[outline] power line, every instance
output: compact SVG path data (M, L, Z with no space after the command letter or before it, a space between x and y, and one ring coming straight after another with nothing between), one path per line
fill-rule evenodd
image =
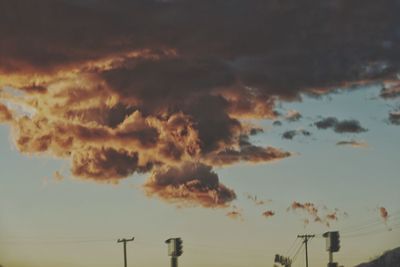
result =
M290 253L295 246L296 244L296 243L300 240L296 237L293 242L292 244L289 248L286 253L286 255L290 255Z
M0 243L5 243L20 244L22 243L27 244L25 243L32 244L67 244L86 243L106 242L110 242L115 240L111 239L86 239L88 240L82 239L84 240L23 240L25 241L20 240L16 241L17 240L0 240Z
M369 225L382 223L382 218L377 218L373 220L367 220L362 222L355 225L345 227L339 230L342 232L351 231L360 227L367 226ZM398 218L400 218L400 211L397 211L388 217L387 221L389 222L390 221L395 220Z
M376 229L372 231L363 232L355 233L346 234L342 237L346 238L359 237L373 235L382 233L386 232L390 232L395 230L400 229L400 224L396 224L395 226L391 227L388 229Z
M298 249L292 258L292 262L294 263L297 258L297 257L303 246L303 243L301 243Z

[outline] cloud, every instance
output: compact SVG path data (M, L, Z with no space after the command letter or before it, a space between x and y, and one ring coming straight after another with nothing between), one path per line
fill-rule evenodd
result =
M382 89L380 93L380 96L385 99L391 99L396 98L400 96L400 81L398 80L394 80L390 81L386 81L384 84Z
M275 212L270 210L268 210L264 212L263 211L262 216L264 216L266 218L273 217L275 214Z
M368 147L368 145L367 143L363 141L351 140L343 140L345 141L340 141L335 144L338 146L350 146L356 148L363 148Z
M212 171L211 167L202 164L194 163L186 163L179 167L169 167L165 166L154 172L148 181L144 185L145 190L149 196L157 196L164 200L171 202L187 203L189 205L194 205L198 204L204 207L225 207L230 202L236 198L234 191L221 184L216 173Z
M256 196L258 195L254 195L247 193L245 195L247 199L251 200L255 205L260 206L272 201L273 200L266 200L260 199Z
M242 214L238 211L232 210L234 211L228 211L230 212L226 213L226 216L232 219L241 219L242 221Z
M226 165L236 163L242 161L253 162L253 163L273 161L288 157L292 154L272 147L263 147L251 145L246 145L242 146L238 149L227 148L227 149L214 153L208 155L208 162L214 165Z
M292 140L295 136L300 135L306 136L310 136L312 134L309 131L302 129L298 130L291 130L287 131L282 134L282 138L285 139Z
M0 106L1 121L9 120L17 148L23 153L51 155L69 160L73 174L84 179L114 183L135 173L149 172L150 177L146 182L148 193L167 200L197 203L203 206L225 206L235 197L234 192L221 184L211 167L246 162L268 162L289 157L291 153L272 146L254 144L249 138L259 130L251 130L244 120L251 119L276 119L278 115L275 109L277 101L300 100L302 94L321 94L339 86L376 81L391 81L399 69L399 55L397 1L391 0L377 4L372 0L365 0L362 4L343 0L324 2L309 1L292 3L275 1L251 0L214 1L210 0L170 1L149 0L145 1L91 1L43 0L37 3L28 0L0 1L0 9L5 11L0 20L0 88L12 87L22 93L14 96L0 96L32 111L26 116L16 115L10 106L12 117ZM355 121L336 121L332 128L337 132L359 132L366 131ZM172 173L179 173L180 183L167 184L163 182ZM212 176L213 186L208 185Z
M323 206L322 211L318 207L316 204L310 202L302 203L295 201L287 208L287 211L295 211L300 210L306 213L309 217L304 219L304 224L307 225L311 222L309 221L312 220L312 222L319 223L326 225L328 227L330 227L330 223L335 220L335 222L339 220L339 216L338 215L339 209L335 209L331 211L325 206ZM343 213L343 217L347 217L347 213Z
M287 97L296 97L298 91L308 88L336 86L344 83L386 77L396 72L398 66L397 17L395 12L398 2L391 0L377 6L373 0L367 0L362 4L339 0L335 0L328 3L297 3L267 2L259 0L222 2L217 4L210 0L174 1L121 1L117 4L113 1L91 1L84 5L69 1L57 1L45 0L36 6L27 0L18 0L13 2L2 1L2 10L9 10L0 20L2 43L0 58L3 71L9 73L46 72L73 67L90 60L124 54L131 50L151 49L155 50L172 49L186 59L213 58L218 62L229 62L228 66L242 84L252 88L261 88L265 92ZM198 9L208 14L207 21L199 14ZM344 32L340 30L345 25L353 25ZM329 23L324 20L329 15ZM30 45L25 45L25 40L29 41ZM40 21L37 17L46 18ZM373 19L379 17L379 22Z
M326 217L327 220L332 220L336 221L338 220L337 213L335 212L332 213L326 215Z
M0 103L0 123L3 122L10 122L13 118L13 116L10 110L4 105Z
M387 209L384 207L380 207L379 210L380 217L382 218L385 223L387 222L389 215Z
M293 110L289 110L285 115L285 119L290 122L292 122L300 120L302 117L302 116L299 111Z
M321 119L321 120L314 123L317 128L320 129L326 129L331 128L337 133L359 133L367 131L367 129L363 128L358 120L343 120L341 121L334 117L326 117L328 118Z
M389 122L394 125L400 125L400 111L393 111L389 113Z
M276 126L281 126L282 124L282 122L278 120L277 120L273 122L273 125Z
M64 178L63 174L59 171L55 171L53 174L53 179L56 181L60 181L64 179Z
M318 208L314 205L316 204L310 203L308 202L303 204L303 203L298 202L294 201L289 208L289 210L295 210L300 209L305 211L311 215L316 216L318 213Z
M78 177L83 177L89 179L93 179L100 182L113 183L118 182L118 180L126 177L136 172L146 172L151 169L152 163L149 162L142 167L139 162L138 153L134 153L122 150L95 148L87 148L86 150L72 153L72 168L71 170L72 174Z
M226 215L228 217L235 220L239 220L244 221L243 213L242 210L237 208L237 206L233 205L232 208L232 210L227 212Z

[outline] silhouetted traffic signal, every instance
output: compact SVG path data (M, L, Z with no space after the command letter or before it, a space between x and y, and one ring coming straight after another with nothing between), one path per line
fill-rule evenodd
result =
M289 266L287 267L291 266L292 261L291 260L290 258L286 257L276 254L275 257L274 261L275 263L279 263L284 266Z
M338 231L334 231L330 232L327 232L323 234L324 235L322 236L326 238L326 250L330 252L338 252L340 249L340 236Z
M183 246L182 242L183 243L181 238L176 238L175 241L175 256L181 256L183 253Z
M336 252L340 250L340 239L339 232L335 231L336 232L331 232L330 236L331 242L331 250L332 252Z

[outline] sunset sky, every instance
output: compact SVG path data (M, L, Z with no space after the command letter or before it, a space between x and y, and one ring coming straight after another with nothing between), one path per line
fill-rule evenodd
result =
M117 239L136 237L128 246L128 265L148 267L169 265L165 240L171 237L183 238L184 254L179 258L180 266L272 266L275 253L296 259L293 266L305 266L304 249L296 235L307 233L317 235L309 243L310 266L326 266L328 257L322 232L339 230L341 237L341 250L333 256L340 265L353 266L400 245L400 141L400 30L400 1L346 0L313 1L241 0L40 0L0 0L0 170L0 267L56 267L123 266L122 246Z

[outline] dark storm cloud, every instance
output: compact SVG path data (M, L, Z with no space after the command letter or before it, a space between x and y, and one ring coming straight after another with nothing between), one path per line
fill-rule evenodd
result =
M275 105L277 100L299 100L301 93L320 94L338 86L381 80L392 81L399 70L400 57L399 2L395 0L379 2L372 0L339 0L325 1L309 0L292 2L273 0L175 0L169 1L147 0L98 0L86 1L48 0L35 1L25 0L0 0L0 87L9 86L19 89L25 94L20 97L1 94L0 97L33 110L28 116L14 116L14 110L10 110L11 119L4 106L0 112L2 119L12 124L17 148L24 153L45 153L69 159L73 174L87 179L115 182L136 172L152 172L145 188L150 195L156 195L165 200L195 203L208 207L225 206L235 198L235 193L221 184L211 167L240 162L265 162L288 157L291 153L272 147L254 145L248 137L260 131L245 124L244 119L276 119ZM333 128L337 132L361 132L365 130L357 121L334 121L334 125L317 127ZM297 120L301 115L292 113L289 120ZM178 180L170 178L172 174L178 176Z
M119 179L123 178L136 172L146 172L150 170L152 166L151 162L143 166L139 166L138 153L132 153L122 150L105 149L89 148L84 151L77 152L72 155L72 174L79 177L84 177L102 182L115 182Z
M292 2L252 0L248 1L235 0L229 1L194 0L160 1L152 0L144 1L91 1L84 5L62 0L44 0L36 3L26 0L0 1L1 10L7 10L0 19L0 33L3 38L0 57L3 69L9 72L31 69L48 70L66 65L137 49L174 49L186 59L213 58L229 62L244 84L251 87L262 88L270 94L292 97L302 88L333 86L344 82L378 78L394 73L398 67L399 59L398 45L399 36L397 11L400 5L397 1L391 0L376 4L374 0L358 1L335 0L328 3L311 0Z
M328 118L321 119L321 120L314 123L318 129L326 129L331 128L337 133L359 133L367 131L367 129L363 128L358 120L343 120L341 121L334 117L326 117Z

